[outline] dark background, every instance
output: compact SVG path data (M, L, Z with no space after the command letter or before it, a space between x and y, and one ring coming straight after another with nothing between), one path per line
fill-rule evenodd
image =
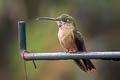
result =
M19 53L17 33L17 22L21 20L23 20L26 22L26 26L27 30L26 29L27 37L27 47L28 51L33 52L50 52L63 51L61 48L57 39L57 33L58 29L56 23L51 21L35 21L34 19L37 17L43 16L52 17L57 17L64 13L66 13L74 17L76 21L76 23L80 31L81 31L85 38L85 43L88 51L119 51L120 49L120 1L118 0L0 0L0 54L0 80L24 80L24 69L23 62L21 58ZM27 68L29 80L120 80L120 62L109 61L95 60L93 61L96 66L97 70L94 72L90 72L86 73L80 70L79 69L71 60L67 61L62 60L60 61L36 61L37 65L38 65L38 69L35 70L33 64L32 66L32 62L27 62Z

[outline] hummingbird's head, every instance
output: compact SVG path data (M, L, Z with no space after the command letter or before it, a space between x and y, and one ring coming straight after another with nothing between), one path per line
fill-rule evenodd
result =
M63 14L60 16L56 18L60 20L58 21L56 21L59 27L62 27L64 25L68 24L68 25L73 23L73 18L67 14Z
M59 28L63 26L63 25L67 25L72 24L73 26L73 19L70 15L66 14L64 14L60 15L60 16L56 18L44 17L40 17L35 20L51 20L56 21L59 27Z

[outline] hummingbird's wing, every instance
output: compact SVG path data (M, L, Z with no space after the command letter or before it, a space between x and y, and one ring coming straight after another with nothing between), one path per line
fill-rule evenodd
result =
M79 31L75 31L74 29L73 34L73 38L77 47L79 51L86 51L86 50L83 37L81 33ZM84 64L83 66L84 68L85 69L89 70L96 69L92 62L88 59L82 59ZM81 64L80 60L75 60L75 61L78 65ZM80 67L81 67L81 66L80 65ZM87 71L85 71L85 72L86 72Z
M79 31L74 30L73 33L73 38L77 47L79 51L86 51L86 48L84 43L84 39L82 35Z

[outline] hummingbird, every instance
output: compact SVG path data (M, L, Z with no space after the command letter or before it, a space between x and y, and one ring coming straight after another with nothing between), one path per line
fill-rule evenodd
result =
M60 43L60 44L65 51L65 52L70 53L85 52L87 52L84 41L82 34L76 29L76 26L75 21L72 16L71 16L67 14L64 14L60 15L60 16L56 18L44 17L40 17L35 20L51 20L56 22L58 26L59 29L58 34L58 39ZM93 69L95 70L96 69L92 62L88 59L79 59L81 60L77 59L74 59L74 61L79 67L81 69L85 72L90 71Z

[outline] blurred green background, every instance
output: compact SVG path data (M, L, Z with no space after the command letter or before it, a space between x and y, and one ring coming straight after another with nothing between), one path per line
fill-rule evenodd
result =
M33 52L50 52L63 51L59 44L59 42L57 38L57 34L58 28L55 22L49 21L35 21L34 19L41 16L41 17L45 16L50 17L57 17L64 13L66 13L74 17L76 21L78 28L83 34L85 38L85 43L88 51L119 51L120 49L120 0L0 0L0 54L0 80L24 80L24 67L23 62L19 53L18 43L18 39L17 22L23 19L26 23L27 41L27 47L28 51ZM97 60L93 60L93 61L96 66L97 70L94 72L90 72L86 73L82 71L70 60L64 61L66 60L62 60L58 61L36 61L38 68L35 70L33 65L31 61L27 62L27 71L29 80L120 80L120 62L108 61Z

